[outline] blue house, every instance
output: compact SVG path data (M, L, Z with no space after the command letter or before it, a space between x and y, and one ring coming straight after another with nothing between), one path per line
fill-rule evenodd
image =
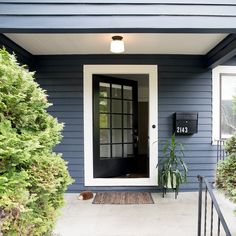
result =
M31 71L36 71L36 80L47 91L53 106L49 108L49 112L65 125L62 142L55 151L63 153L63 157L68 163L70 174L76 180L69 188L69 192L77 192L87 189L94 191L99 190L121 190L156 191L157 187L158 164L162 156L161 147L158 141L169 139L174 131L178 133L177 139L185 145L185 160L189 169L187 183L182 186L182 190L190 191L197 189L197 174L214 179L216 164L216 141L230 136L235 130L236 120L231 108L233 96L236 92L236 5L235 0L125 0L36 0L0 0L0 45L17 55L20 62L27 65ZM181 121L193 122L193 127L180 122L176 127L176 118L182 115ZM111 43L116 49L121 53L111 53Z

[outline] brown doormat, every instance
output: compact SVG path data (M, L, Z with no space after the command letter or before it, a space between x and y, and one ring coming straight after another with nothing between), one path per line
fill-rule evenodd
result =
M96 195L92 203L95 204L154 204L154 202L150 193L146 192L99 192L101 193L96 193Z

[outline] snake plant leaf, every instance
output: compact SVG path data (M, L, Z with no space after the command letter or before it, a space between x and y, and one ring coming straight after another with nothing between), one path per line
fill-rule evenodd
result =
M184 159L184 148L183 144L177 141L175 135L173 134L170 142L168 139L163 143L165 143L162 150L164 162L163 160L162 165L161 171L159 173L160 177L161 176L160 180L160 184L163 186L168 186L168 183L170 183L172 190L176 189L177 193L179 190L179 186L187 181L187 176L188 170L187 166L184 162L183 157Z

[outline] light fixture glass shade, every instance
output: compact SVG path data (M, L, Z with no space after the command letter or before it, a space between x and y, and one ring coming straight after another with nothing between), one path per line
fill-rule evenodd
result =
M110 51L114 53L121 53L125 51L124 46L123 37L119 36L113 36L112 39L110 46Z

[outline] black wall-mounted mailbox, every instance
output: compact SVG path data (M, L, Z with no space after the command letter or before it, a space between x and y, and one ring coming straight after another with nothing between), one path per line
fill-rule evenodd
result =
M198 132L198 113L196 112L176 112L174 115L174 131L176 135L191 135Z

